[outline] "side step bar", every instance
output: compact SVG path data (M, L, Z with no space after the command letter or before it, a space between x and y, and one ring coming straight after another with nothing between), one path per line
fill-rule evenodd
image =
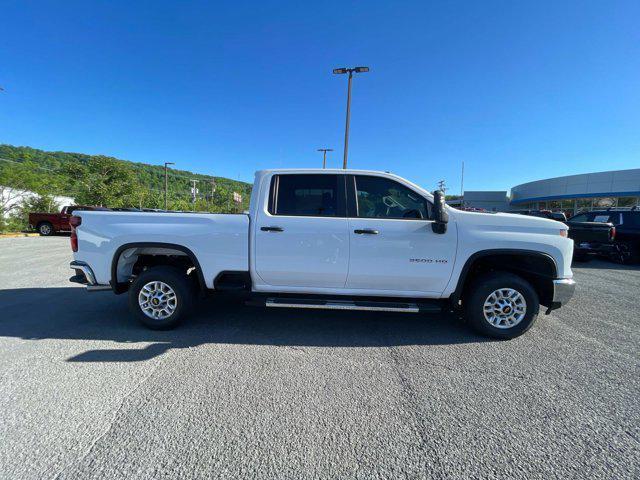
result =
M265 302L265 307L286 308L317 309L344 310L375 311L388 312L394 312L415 313L427 311L432 312L438 312L442 310L439 306L430 304L407 303L397 302L369 301L354 301L327 299L328 300L318 299L284 298L267 298Z

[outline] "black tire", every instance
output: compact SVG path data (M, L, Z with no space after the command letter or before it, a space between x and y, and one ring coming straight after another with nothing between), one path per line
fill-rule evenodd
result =
M129 289L129 306L131 311L138 319L142 323L150 329L159 330L164 330L174 328L189 312L193 306L194 298L194 289L186 273L177 268L168 266L158 266L147 269L138 276ZM175 304L172 313L164 318L153 318L144 311L139 301L140 293L145 286L152 282L162 282L174 292ZM156 309L161 308L163 303L158 298L159 304ZM150 305L150 309L155 308ZM169 309L164 312L168 313Z
M539 298L537 293L530 283L517 275L505 272L495 272L476 278L467 291L466 298L462 300L465 307L465 317L475 331L485 336L498 339L511 339L523 334L533 325L539 312ZM500 328L493 325L485 318L484 305L491 294L500 289L512 289L519 293L524 299L526 306L523 319L511 327Z
M53 225L49 222L41 222L37 227L38 233L42 236L50 236L54 234L54 230Z
M614 253L610 257L612 261L619 264L626 265L634 263L637 261L637 253L634 248L633 244L623 242L616 244L616 249Z

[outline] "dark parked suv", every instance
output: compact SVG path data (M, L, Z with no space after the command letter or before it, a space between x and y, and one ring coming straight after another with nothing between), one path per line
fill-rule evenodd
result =
M572 224L580 224L584 222L608 223L614 225L613 239L608 242L615 248L615 255L613 259L623 263L637 262L640 258L640 211L635 206L631 209L619 209L613 208L581 213L570 218L567 222L571 230Z

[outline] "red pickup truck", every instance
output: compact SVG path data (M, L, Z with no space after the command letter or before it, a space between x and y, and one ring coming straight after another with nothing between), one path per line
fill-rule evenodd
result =
M29 213L29 224L31 228L36 230L43 236L48 236L58 232L72 230L69 224L69 220L75 210L110 210L103 207L89 206L73 205L71 206L64 206L59 213Z

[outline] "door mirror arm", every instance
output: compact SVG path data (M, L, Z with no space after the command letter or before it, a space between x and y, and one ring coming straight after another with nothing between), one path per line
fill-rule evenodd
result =
M434 233L439 234L444 234L447 229L447 224L449 220L448 212L446 211L445 204L445 197L444 193L440 190L434 192L434 222L432 225L432 229Z

